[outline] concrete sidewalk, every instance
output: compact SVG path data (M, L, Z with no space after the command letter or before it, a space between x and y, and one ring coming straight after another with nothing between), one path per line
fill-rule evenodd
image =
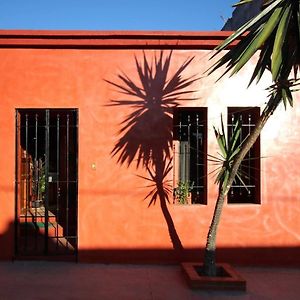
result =
M293 300L300 299L300 269L238 267L236 268L247 281L247 292L216 292L194 291L188 288L183 278L180 267L176 265L113 265L54 262L43 262L18 261L14 262L0 262L0 300L13 299L86 299L146 300L207 299L248 299Z

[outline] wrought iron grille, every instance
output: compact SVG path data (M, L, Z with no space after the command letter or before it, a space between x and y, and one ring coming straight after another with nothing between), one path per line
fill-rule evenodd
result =
M15 209L16 213L15 250L17 257L29 255L76 255L77 251L77 186L78 182L77 175L78 129L78 115L76 109L17 109L16 114L16 194Z
M174 119L173 133L174 147L173 151L174 155L174 179L175 187L182 183L187 183L191 190L191 203L206 204L206 126L207 112L206 108L178 108L174 110Z
M246 155L240 167L239 172L241 179L241 181L237 176L228 194L228 203L260 203L260 140L258 139L250 150ZM230 138L232 134L234 125L236 124L237 120L240 120L242 125L242 129L240 137L240 143L251 133L260 114L260 110L259 107L230 107L228 110L228 137Z

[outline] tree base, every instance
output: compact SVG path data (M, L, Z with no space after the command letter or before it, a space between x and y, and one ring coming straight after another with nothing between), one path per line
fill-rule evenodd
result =
M202 275L203 264L199 263L192 263L182 263L181 266L185 277L190 288L194 289L213 290L225 290L246 291L246 280L241 277L230 265L224 263L222 264L217 264L217 277L210 277Z

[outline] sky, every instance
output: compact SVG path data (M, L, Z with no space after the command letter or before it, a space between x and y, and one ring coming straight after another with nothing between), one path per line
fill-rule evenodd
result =
M17 0L0 0L0 29L34 29L63 30L183 30L188 31L219 30L223 27L224 23L231 15L233 10L231 5L239 1L236 0L129 0Z

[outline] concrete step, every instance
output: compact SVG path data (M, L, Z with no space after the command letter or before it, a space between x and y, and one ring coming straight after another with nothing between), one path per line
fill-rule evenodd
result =
M63 236L63 228L56 222L50 222L49 220L48 225L48 236L51 237L58 237ZM45 235L45 222L36 222L35 224L40 234Z
M45 222L46 217L44 216L36 216L33 215L29 216L22 216L19 218L19 222L22 223L28 222L27 223L31 222L35 223L33 222ZM48 221L51 222L56 222L56 217L54 216L48 216Z
M20 227L20 234L23 235L29 235L36 234L45 235L45 222L25 222L25 221L19 223ZM56 222L50 222L49 220L48 225L48 236L51 237L59 237L63 236L63 227Z
M75 247L63 237L48 237L47 242L48 250L46 255L45 252L45 237L41 235L28 235L26 236L20 236L18 240L18 258L26 258L24 257L30 258L43 256L44 258L50 256L56 255L75 255Z

